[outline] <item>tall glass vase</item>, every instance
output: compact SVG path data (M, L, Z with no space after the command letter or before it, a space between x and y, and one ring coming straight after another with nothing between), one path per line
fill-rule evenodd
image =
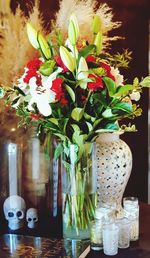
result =
M63 237L66 239L89 239L90 235L89 227L90 223L94 216L95 209L96 203L96 185L97 179L96 175L95 154L95 144L87 143L82 146L82 150L75 145L71 144L67 149L68 150L64 149L61 162L62 182L62 205L63 227Z

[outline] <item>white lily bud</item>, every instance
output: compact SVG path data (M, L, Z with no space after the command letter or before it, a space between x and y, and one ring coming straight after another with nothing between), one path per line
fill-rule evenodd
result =
M78 70L78 74L77 76L78 80L82 80L82 81L80 85L81 88L85 89L87 88L87 84L86 80L84 83L84 78L85 80L88 76L88 66L86 61L84 57L81 57L79 63Z
M27 32L28 38L32 46L36 49L40 48L39 47L39 44L37 39L38 35L38 32L34 29L30 23L27 23Z
M65 47L61 46L60 49L60 55L63 62L68 69L72 72L75 70L75 59L71 54Z

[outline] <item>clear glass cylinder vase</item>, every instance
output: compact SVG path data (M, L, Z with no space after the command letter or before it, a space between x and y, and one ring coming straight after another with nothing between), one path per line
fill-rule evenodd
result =
M90 239L90 222L94 217L95 210L97 197L96 196L96 185L97 181L95 159L95 144L91 143L86 143L80 148L76 145L72 144L68 147L63 149L63 153L61 159L61 164L62 186L62 207L63 229L63 237L69 239Z

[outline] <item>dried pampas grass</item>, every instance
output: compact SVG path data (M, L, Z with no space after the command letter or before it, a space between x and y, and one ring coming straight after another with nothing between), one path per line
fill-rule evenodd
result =
M9 87L15 83L17 78L20 76L28 60L38 55L38 51L35 50L31 45L28 39L26 31L26 24L28 21L35 26L37 30L43 31L43 20L41 16L40 17L39 6L38 2L37 0L35 6L31 9L29 14L29 18L25 17L19 7L16 11L15 16L11 11L11 9L7 7L7 12L5 13L1 12L0 27L0 75L1 73L0 80L0 85L5 86L9 86Z
M119 22L114 22L113 20L113 16L112 9L105 3L100 5L98 9L96 8L97 2L92 0L62 0L60 3L60 8L56 15L56 27L60 28L66 38L68 28L69 18L72 13L75 13L76 16L80 27L81 35L82 39L88 40L90 42L93 37L93 34L91 28L92 21L95 14L96 14L100 17L101 23L101 29L103 33L103 39L104 47L108 46L110 41L113 40L118 39L118 37L109 37L107 33L113 29L117 28L122 24Z

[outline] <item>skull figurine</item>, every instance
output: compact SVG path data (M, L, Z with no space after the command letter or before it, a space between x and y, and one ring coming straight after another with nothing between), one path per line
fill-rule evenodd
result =
M38 220L38 216L37 209L33 208L29 208L27 211L26 216L26 220L28 224L27 224L29 228L33 229L34 228L36 227Z
M17 195L13 195L9 197L4 201L3 208L6 220L8 220L8 227L12 230L17 230L22 227L23 227L23 220L25 216L26 205L24 199L21 197Z

